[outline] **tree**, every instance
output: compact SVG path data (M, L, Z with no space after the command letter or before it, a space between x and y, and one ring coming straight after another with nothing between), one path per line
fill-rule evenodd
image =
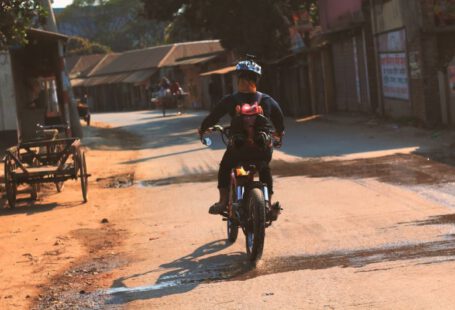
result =
M4 49L8 46L18 44L27 44L27 36L26 32L30 27L45 23L46 13L45 11L38 1L28 0L2 0L0 3L0 49Z
M196 30L189 24L189 21L183 18L177 18L166 26L164 33L164 43L175 43L187 41L197 41L207 39L213 39L213 35L206 31L202 29Z
M101 44L94 42L92 42L86 39L81 37L73 36L68 41L66 45L66 56L80 55L101 54L105 54L111 52L110 48Z
M317 0L181 0L142 0L144 7L144 14L151 19L170 22L171 31L167 34L170 40L186 40L183 34L188 33L190 37L197 33L203 34L207 38L219 38L224 47L235 51L240 54L252 53L264 59L271 59L279 57L288 52L290 45L289 32L290 18L295 11L301 9L313 10L314 16ZM181 24L185 27L176 27Z
M138 14L142 7L140 0L105 0L101 1L89 0L76 0L72 5L67 7L57 18L60 31L71 36L79 36L109 47L115 51L123 51L138 48L142 48L158 44L163 41L165 24L161 22L150 21L142 17Z

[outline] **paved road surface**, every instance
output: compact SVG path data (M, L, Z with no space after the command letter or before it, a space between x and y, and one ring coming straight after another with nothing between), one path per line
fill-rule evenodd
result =
M450 308L454 307L455 227L454 203L455 175L450 154L432 151L436 148L451 149L451 135L380 124L353 117L289 120L284 149L275 152L276 197L286 209L277 223L267 230L263 259L255 269L246 263L243 235L233 246L225 243L225 223L206 212L217 196L214 175L223 150L220 140L210 150L195 139L195 130L203 117L201 113L163 118L157 113L148 111L93 115L97 128L86 129L89 165L92 175L89 205L79 205L80 195L78 185L69 183L63 194L45 196L34 206L19 206L16 211L4 211L0 217L0 247L2 251L0 273L6 284L0 303L5 308L25 308L32 304L38 308L70 309L76 307L118 309L345 309L357 308L406 309Z
M251 270L245 265L244 238L230 246L225 243L225 228L222 220L207 214L207 208L216 198L215 183L190 183L138 189L134 199L132 232L125 248L136 259L119 274L111 289L107 304L127 306L131 308L221 308L238 309L279 308L446 308L455 303L451 288L455 281L450 272L454 267L455 247L452 210L416 194L414 187L429 188L437 185L420 183L414 171L406 171L397 159L393 159L388 170L402 169L403 176L394 182L381 182L374 180L394 171L380 171L365 178L334 171L317 178L305 177L305 168L294 164L304 175L277 178L276 196L284 205L285 211L278 223L268 230L263 261L257 268ZM297 157L331 160L337 156L341 166L347 161L352 160L349 170L375 169L363 164L362 158L385 156L399 152L424 151L434 145L428 133L390 127L368 128L361 120L288 121L288 135L283 149L274 158L294 163ZM191 174L196 176L215 170L222 153L221 144L217 143L214 151L201 146L193 135L201 119L201 115L161 118L153 113L134 113L97 115L95 119L127 130L141 136L143 142L137 159L127 163L134 165L138 180L157 180ZM149 236L158 238L150 243ZM321 170L333 168L322 165ZM445 187L455 188L449 182ZM450 203L452 195L445 199Z

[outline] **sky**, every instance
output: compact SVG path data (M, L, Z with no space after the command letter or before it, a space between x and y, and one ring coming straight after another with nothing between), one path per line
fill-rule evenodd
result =
M53 7L54 7L58 8L65 7L73 2L73 0L53 0Z

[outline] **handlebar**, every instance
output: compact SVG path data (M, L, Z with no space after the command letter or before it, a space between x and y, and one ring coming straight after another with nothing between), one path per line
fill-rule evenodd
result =
M229 141L229 134L230 126L223 127L220 125L215 125L215 126L208 128L209 129L205 132L220 132L222 139L223 143L227 146ZM206 133L200 133L200 138L202 143L207 146L211 146L212 145L212 141L210 138L206 137L204 139L204 134Z
M223 127L220 125L216 125L212 127L211 127L206 131L209 132L220 132L222 139L223 143L227 146L229 142L229 136L231 127L229 126ZM272 144L274 148L281 148L283 136L278 137L275 133L276 132L271 132L272 140ZM201 137L201 141L204 145L211 146L212 142L210 138L207 138L209 137L204 138L204 133L202 133L200 139Z

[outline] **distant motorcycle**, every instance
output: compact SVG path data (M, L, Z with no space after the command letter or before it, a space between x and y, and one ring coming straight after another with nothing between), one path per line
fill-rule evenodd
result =
M223 220L227 222L227 237L229 242L233 243L237 240L239 227L243 230L246 238L246 248L248 257L251 262L255 262L261 258L263 251L265 235L265 229L271 225L276 220L282 209L279 203L271 204L267 185L257 180L256 176L262 163L258 162L241 162L231 172L231 177L229 199L227 211L222 214ZM228 144L230 127L224 128L220 126L216 126L209 129L212 132L220 132L224 145ZM208 137L203 137L202 142L204 145L211 146L213 141ZM281 145L278 141L274 141L274 147Z

